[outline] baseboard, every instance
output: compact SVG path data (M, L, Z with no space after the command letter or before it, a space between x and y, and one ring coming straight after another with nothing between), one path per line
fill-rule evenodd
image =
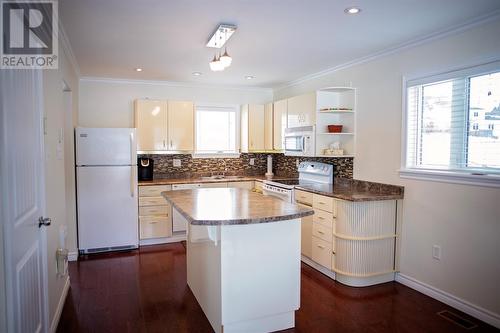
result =
M426 295L442 302L463 312L500 329L500 315L492 312L453 295L410 277L400 273L396 273L396 281L402 284L418 291Z
M78 259L78 251L72 251L68 253L68 261L77 261Z
M315 269L325 275L334 280L336 279L336 273L318 264L311 259L303 255L301 255L301 261Z
M170 237L161 238L157 238L140 240L139 243L140 246L144 246L162 244L178 242L187 240L186 239L186 234L185 233L178 235L174 235Z
M70 283L69 274L66 278L65 284L60 298L53 318L51 323L50 330L51 333L55 333L57 330L58 325L62 312L68 292L69 291Z

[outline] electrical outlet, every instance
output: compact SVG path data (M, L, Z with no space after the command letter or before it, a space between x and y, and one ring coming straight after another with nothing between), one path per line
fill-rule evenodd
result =
M437 245L433 245L432 250L432 257L437 260L441 260L442 251L441 246Z
M176 167L181 167L181 160L179 159L173 159L173 166Z
M251 158L250 157L249 164L253 166L254 164L255 166L255 158Z

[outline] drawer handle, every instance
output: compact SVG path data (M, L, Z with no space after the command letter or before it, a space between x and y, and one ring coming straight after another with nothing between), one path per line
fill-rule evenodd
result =
M153 221L149 222L149 224L156 224L159 222L157 221Z
M318 215L318 219L323 220L326 218L319 216Z
M325 247L321 245L317 245L317 247L321 249L325 249Z
M324 235L324 232L323 232L319 230L317 232L320 234Z
M326 203L319 201L318 203L322 205L325 205Z

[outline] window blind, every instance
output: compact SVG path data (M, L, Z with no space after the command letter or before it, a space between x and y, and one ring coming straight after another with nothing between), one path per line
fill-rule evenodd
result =
M407 82L406 105L406 168L439 169L465 171L477 171L489 173L495 173L500 171L500 64L496 63L487 73L484 66Z

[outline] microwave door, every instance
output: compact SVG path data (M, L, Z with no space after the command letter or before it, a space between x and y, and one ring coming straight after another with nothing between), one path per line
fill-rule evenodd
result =
M301 136L289 136L285 138L285 149L286 151L297 152L302 152L304 147L303 142L304 144L303 137Z

